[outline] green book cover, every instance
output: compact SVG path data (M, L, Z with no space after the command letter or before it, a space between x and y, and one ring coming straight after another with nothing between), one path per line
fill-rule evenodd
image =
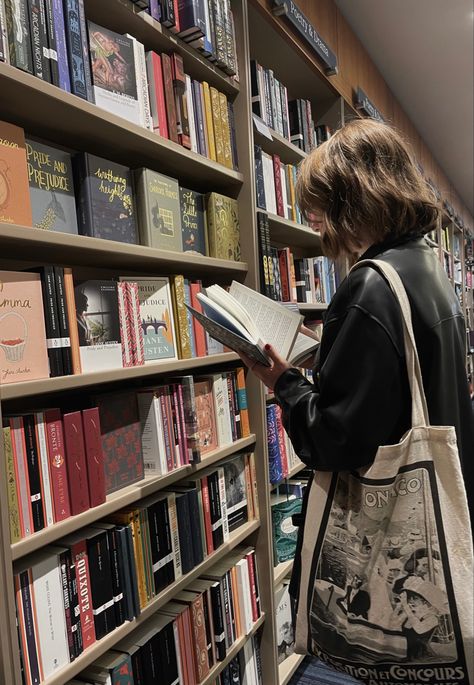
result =
M292 524L292 516L301 512L302 500L294 498L288 500L286 495L271 497L271 503L273 538L274 565L276 565L294 558L296 550L298 528Z
M10 428L4 426L3 431L3 437L4 453L6 462L7 492L9 517L10 531L10 540L12 544L18 542L21 537L21 530L19 516L18 498L15 473L13 452Z
M135 172L135 183L138 205L139 228L142 244L158 249L181 252L183 250L181 221L179 184L177 180L148 169L140 169Z

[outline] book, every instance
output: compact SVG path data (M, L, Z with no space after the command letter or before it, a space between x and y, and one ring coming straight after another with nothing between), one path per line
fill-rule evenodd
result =
M202 379L195 379L194 384L195 399L198 429L199 436L200 450L202 454L214 450L218 447L217 431L212 386L212 379L208 378Z
M171 60L173 84L176 111L177 115L177 130L179 143L187 149L191 149L191 145L189 119L186 96L186 80L184 72L184 65L182 56L178 52L173 52L171 56Z
M276 621L277 645L278 663L281 663L294 652L294 639L293 620L291 606L291 599L289 593L289 582L284 582L275 589L275 603L276 607L275 611Z
M108 542L107 531L90 527L82 531L87 543L87 554L89 566L94 623L96 639L99 640L113 630L116 626L112 579L112 573Z
M51 377L55 377L64 375L63 362L61 344L61 336L59 328L58 309L57 305L56 288L53 266L44 266L38 268L41 278L43 305L45 325L47 349L49 364L49 372Z
M78 230L83 235L134 244L138 242L132 187L132 179L130 169L124 166L87 153L80 153L73 158L73 165L77 206Z
M270 499L272 523L272 531L274 565L293 559L295 557L296 549L298 528L292 524L292 517L296 514L301 513L302 500L286 495L272 495Z
M71 81L69 71L69 67L66 38L63 3L62 0L47 0L46 6L49 22L52 23L52 29L54 33L54 39L56 47L57 77L57 82L54 81L61 89L67 92L71 92ZM53 47L52 58L52 73L54 79L54 73L55 67L53 66L54 56L54 49Z
M47 409L44 413L45 426L49 460L49 464L50 478L53 502L54 516L55 522L59 522L68 518L71 514L70 500L68 482L63 428L61 412L59 409Z
M92 70L92 79L95 102L98 106L131 122L143 126L137 83L137 68L133 38L115 32L89 21L88 25L89 33L90 55Z
M67 53L69 68L71 91L74 94L86 100L88 99L88 92L86 79L83 42L80 20L80 7L82 0L63 0L64 18L66 39Z
M141 125L149 130L154 130L151 112L146 63L144 45L132 36L127 33L125 37L132 41L134 53L137 91L140 115L140 121Z
M246 480L245 455L240 454L231 459L226 461L222 464L225 480L226 512L229 532L232 532L248 521L249 515L248 516L247 484Z
M149 169L140 169L135 172L135 186L137 194L139 230L142 244L159 249L176 251L181 252L183 249L181 224L179 183L174 179Z
M274 484L279 482L287 475L283 470L283 466L281 454L281 448L278 431L277 418L277 407L274 403L266 405L267 435L268 454L269 464L269 477L270 483Z
M202 356L206 356L208 352L207 347L206 333L197 319L193 317L193 329L196 351L196 355L200 357ZM191 307L202 313L202 308L199 300L197 296L202 290L202 281L190 282Z
M168 278L143 277L139 279L131 278L120 278L123 280L137 283L138 289L140 324L144 347L144 355L145 363L154 362L164 359L177 359L177 349L170 287Z
M0 0L0 61L4 62L8 64L10 61L8 40L6 19L5 4L5 0Z
M106 501L105 483L104 456L103 452L100 421L99 411L97 407L94 407L82 410L82 419L84 435L90 506L95 507Z
M106 480L106 493L108 494L143 479L144 475L141 439L141 430L138 412L136 396L135 392L121 392L112 394L100 395L95 399L99 410Z
M188 318L188 314L185 289L186 284L183 275L178 275L173 277L171 285L172 289L174 315L175 319L177 335L177 343L179 346L179 359L191 359L193 355L193 351L192 324Z
M120 331L117 283L111 280L76 281L75 286L76 320L78 333L81 368L83 373L109 369L122 368L122 353Z
M272 344L277 352L293 364L310 355L319 343L312 339L298 332L302 321L300 314L283 307L279 304L233 280L229 292L217 285L206 288L206 292L197 294L203 308L202 314L191 307L189 308L208 333L228 347L237 351L241 351L265 366L269 365L263 342Z
M51 72L49 60L49 52L45 8L43 0L27 0L30 24L30 37L32 50L33 66L33 71L35 76L51 83Z
M7 427L2 427L3 446L5 465L7 495L10 533L10 540L11 544L18 542L22 536L19 508L18 495L18 486L16 480L11 429L8 425Z
M60 231L74 234L78 233L71 155L57 148L44 145L32 139L26 139L27 164L33 227L45 230Z
M206 195L206 205L208 228L209 257L240 261L241 257L240 246L240 233L237 201L233 199L214 192Z
M164 138L168 138L168 130L164 86L161 56L155 52L151 51L146 53L146 65L149 91L150 109L152 120L153 130Z
M203 255L207 255L206 237L206 220L204 206L204 198L202 194L186 188L179 187L180 199L180 204L182 235L182 250Z
M71 507L71 514L76 515L90 508L90 503L87 470L87 464L82 419L80 410L64 414L63 419L64 433L66 453L66 461L68 477L70 501Z
M30 39L30 26L28 6L26 0L5 0L5 13L8 43L9 53L9 62L14 66L26 72L33 73L33 68L32 49Z
M179 143L179 139L177 125L177 116L176 105L174 95L173 82L172 65L170 56L165 53L161 53L161 59L165 98L168 135L169 139L176 143Z
M32 217L28 183L28 174L25 135L22 128L9 123L0 121L0 222L28 226L32 226Z
M46 425L44 412L35 412L34 417L34 422L36 437L36 443L38 454L38 458L40 469L41 485L45 523L45 527L51 526L54 522L53 503L50 472L49 456L46 431Z

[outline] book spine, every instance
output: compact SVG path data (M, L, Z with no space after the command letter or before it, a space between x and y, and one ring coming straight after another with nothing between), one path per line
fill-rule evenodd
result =
M258 116L258 117L262 118L262 94L260 90L260 81L258 73L259 64L253 59L250 62L251 91L252 112Z
M31 582L31 569L28 569L15 576L15 588L17 608L17 615L19 623L19 631L27 685L39 685L43 678L40 659L39 643L37 637L37 630L34 607L32 599Z
M278 440L278 435L276 423L275 405L268 405L266 409L267 417L267 437L268 445L269 467L269 475L270 483L276 483L282 480L283 477L281 459Z
M284 217L284 209L282 189L281 180L281 163L279 155L273 155L273 159L274 179L276 196L277 206L277 211L278 215Z
M44 416L46 425L46 434L48 447L50 479L53 499L54 517L56 522L64 520L71 515L70 501L68 489L68 483L65 450L61 414L59 409L45 410Z
M205 104L204 99L204 91L202 83L198 81L197 86L198 95L200 103L200 115L202 116L203 124L204 147L202 153L205 157L209 158L210 154L209 151L209 144L207 128L206 123Z
M219 467L217 471L218 481L218 488L219 500L221 508L223 538L224 543L229 540L229 525L227 511L227 498L226 494L225 473L223 467Z
M175 98L176 111L179 119L178 132L179 143L186 148L191 150L191 144L189 122L186 98L186 83L183 60L179 53L173 53L171 58L173 81L173 87Z
M54 17L53 0L44 0L48 49L49 63L51 77L51 81L55 86L60 86L59 69L58 59L57 42L54 21Z
M265 235L265 217L263 213L257 211L257 225L260 260L260 291L268 297L271 296L266 248Z
M5 10L10 63L14 66L26 72L33 73L33 61L32 48L30 40L30 24L28 8L25 0L5 0Z
M195 123L197 138L198 152L203 155L206 156L205 129L205 121L200 92L200 83L192 79L193 100L195 113Z
M188 449L189 456L191 463L199 463L201 459L197 413L196 403L194 391L194 382L192 376L186 376L181 379L181 385L183 393L183 397L185 418L185 426Z
M82 410L82 411L88 479L90 507L94 507L98 506L106 501L105 470L99 411L97 407Z
M255 163L256 183L257 206L262 209L266 209L265 187L262 154L262 150L259 145L255 145L254 148Z
M71 552L75 568L80 614L80 619L83 649L85 650L91 646L96 640L92 599L90 574L87 553L86 541L83 540L72 546Z
M149 130L153 130L153 123L151 113L146 64L144 45L135 39L133 39L137 80L138 96L143 126Z
M5 0L0 0L0 61L6 62L7 64L10 62L8 41L7 30L6 18L5 5Z
M54 515L52 495L49 468L49 458L45 425L44 412L37 412L35 416L36 442L37 443L41 473L44 509L46 527L53 525L54 521Z
M90 59L88 31L84 5L84 0L78 0L79 21L80 35L83 59L84 71L84 80L88 101L94 103L95 99L92 81L92 75Z
M151 111L153 120L154 130L160 134L163 138L169 138L169 133L167 119L167 115L162 60L160 55L154 52L147 53L148 77L149 83L153 84L152 96L150 103Z
M177 128L177 115L174 95L171 57L165 53L162 53L161 58L163 75L164 89L167 116L168 134L169 139L176 143L180 143Z
M164 440L165 446L167 467L166 472L171 472L175 467L175 458L174 437L173 433L171 413L167 391L165 388L160 388L159 393L159 398L161 410L162 422L162 428L164 436Z
M128 307L131 319L132 327L131 325L134 360L135 365L143 365L145 361L144 352L144 345L143 332L141 327L140 308L138 288L138 284L134 282L128 282L127 287Z
M43 0L27 0L28 5L30 28L30 36L32 48L33 68L35 76L49 82L51 81L51 74L49 62L49 55L47 39L46 19L45 14Z
M253 452L249 456L249 463L250 467L252 488L253 502L254 515L255 519L259 519L259 510L258 493L257 480L255 460L255 456Z
M196 116L194 104L192 82L190 76L186 74L185 76L186 84L186 89L185 93L187 110L188 116L190 134L191 150L194 152L198 152L197 138L196 123Z
M207 348L205 332L201 324L193 317L193 329L197 356L201 357L207 355ZM197 295L202 289L202 285L200 281L196 282L191 282L190 284L191 304L193 308L202 313L202 307Z
M234 48L234 35L233 18L229 0L225 0L224 14L225 34L226 63L224 69L229 76L234 76L236 73L236 66Z
M162 530L164 512L162 506L162 502L158 502L147 509L151 555L152 570L154 582L154 589L155 593L159 593L169 584L168 567L168 562L172 560L172 553L164 548Z
M216 471L208 475L208 483L212 529L213 545L215 550L222 545L224 541L224 534L222 514L222 508L220 498L219 489L218 472Z
M183 575L188 573L195 567L192 539L192 531L189 525L190 513L187 493L179 493L176 497L176 509L178 526L179 542L181 557L182 571Z
M72 269L68 267L64 267L64 291L66 304L67 318L69 327L70 343L70 350L72 366L72 370L74 374L81 374L81 366L79 344L79 339L77 325L74 286Z
M63 4L62 0L52 0L53 16L53 20L56 43L57 55L59 87L66 92L71 92L71 85L66 37L64 15Z
M204 35L206 29L203 11L202 2L195 0L179 0L178 4L179 12L180 29L179 32L180 37L187 42L189 42Z
M65 270L63 267L54 266L54 276L55 294L57 307L59 330L59 342L62 360L62 367L64 375L70 375L73 371L70 330L70 325L68 315L68 308L65 290L64 274Z
M69 550L60 553L59 564L64 612L66 624L66 631L68 644L69 656L71 663L77 656L75 648L73 634L73 620L70 593L70 575L71 555Z
M194 632L194 645L195 665L198 676L198 682L200 682L209 675L209 663L205 627L204 615L203 596L199 595L192 603L191 607Z
M72 515L76 515L90 508L89 491L87 475L87 469L85 448L81 412L77 411L63 415L65 443L67 457L66 461L68 477L71 511Z
M186 440L184 430L184 422L182 412L182 398L180 399L178 383L171 386L172 391L171 400L173 416L173 424L175 428L175 436L177 452L178 466L183 466L188 463L187 456L187 451Z
M223 661L226 656L226 651L225 628L223 617L223 608L221 598L220 582L216 582L210 587L214 633L214 641L216 649L216 657L218 661Z
M84 54L83 49L79 15L79 0L63 0L66 40L70 73L71 91L74 94L84 99L88 99L87 87L85 77Z
M124 606L125 608L123 577L121 573L121 560L119 555L118 536L116 529L107 529L107 545L109 554L110 566L110 573L114 606L115 620L115 626L118 627L124 623L125 619Z
M211 508L208 477L204 475L201 479L201 485L202 499L204 514L205 531L206 537L207 554L210 555L214 550L213 534L212 529Z
M211 103L211 98L209 84L205 80L202 84L203 88L205 111L205 120L209 149L209 158L217 162L216 149L216 144L214 131L213 118Z
M230 384L230 389L232 393L232 408L233 422L235 427L235 431L234 433L236 441L243 437L242 432L241 416L239 403L237 381L236 371L232 371L227 373Z
M246 388L245 373L243 368L239 367L236 371L237 399L240 413L241 433L243 438L249 436L250 434L249 413Z
M125 282L119 281L117 284L117 288L119 312L119 317L120 333L122 353L122 363L125 368L134 366L132 347L132 336L131 329L132 327L131 318L128 310L126 293L127 285Z
M232 169L232 153L230 131L228 113L227 98L224 93L219 92L219 100L221 112L221 117L223 137L224 153L224 162L226 167Z
M138 572L138 565L134 550L133 530L131 525L125 526L125 534L127 549L129 564L129 570L131 582L133 601L133 612L135 616L139 616L141 611Z
M224 143L223 132L223 126L219 96L219 92L214 87L210 87L211 113L213 125L216 160L219 163L225 165Z
M268 272L269 290L269 295L272 299L276 300L276 294L273 273L271 250L270 233L269 219L267 214L263 214L263 227L265 246L265 250L267 261Z
M149 12L151 17L157 21L160 22L161 18L161 8L159 0L150 0L149 3Z
M185 306L185 285L183 276L179 275L174 277L172 284L173 295L175 306L176 327L179 332L179 337L180 359L188 359L192 358L192 351L190 334L188 316L187 310Z
M45 266L41 268L41 281L43 301L43 305L49 364L50 376L55 377L63 375L63 367L59 325L55 282L54 275L54 267L50 266Z
M225 67L226 57L225 24L223 14L223 4L221 0L212 0L211 8L211 12L214 16L216 39L216 65L220 67Z
M174 27L176 22L174 6L173 0L160 0L161 8L161 22L165 27L170 28Z
M188 308L186 307L187 324L187 328L189 332L189 337L191 349L191 357L194 358L197 356L196 350L196 346L194 334L193 318L194 318ZM191 297L190 284L189 279L184 279L184 301L187 306L191 306Z
M231 144L232 162L232 168L237 171L239 168L238 154L237 141L237 136L236 132L235 119L234 107L232 102L228 101L228 119L229 123Z
M9 515L10 541L13 544L21 539L22 535L20 520L20 512L18 498L19 490L15 473L14 456L11 427L3 427L3 442L5 462L5 467L7 494L8 511Z
M43 497L38 447L36 440L36 436L34 419L34 415L28 414L23 417L25 440L27 462L31 503L33 526L35 532L42 530L45 526L45 521L43 503Z
M121 588L122 586L123 598L116 605L122 605L124 620L132 620L135 615L133 597L132 578L130 569L131 563L128 552L127 539L127 527L118 526L115 528L116 536L117 551ZM117 626L120 625L119 614L116 615Z
M168 502L168 509L170 532L172 547L174 574L174 579L177 580L182 577L183 573L180 544L179 539L178 522L176 506L176 497L174 493L170 493L167 498Z
M179 420L182 444L182 462L184 466L192 463L192 455L189 450L186 424L184 394L182 384L177 384L176 389L178 405Z
M285 432L283 427L281 409L279 406L276 406L275 415L276 413L276 424L280 449L281 456L283 477L287 477L289 471L288 456L286 450Z
M91 591L94 621L94 625L96 640L99 640L110 632L115 628L115 611L113 593L112 577L110 563L110 557L107 540L107 532L103 531L87 541L87 555L90 575Z
M14 417L10 419L10 426L14 461L15 477L18 489L19 511L21 529L23 537L29 536L34 532L28 470L23 417Z

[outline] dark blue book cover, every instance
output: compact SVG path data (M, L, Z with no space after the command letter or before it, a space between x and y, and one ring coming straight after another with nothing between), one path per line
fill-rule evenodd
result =
M51 81L55 86L60 86L59 71L58 61L57 42L54 21L54 17L53 0L44 0L44 4L46 16L47 37L49 52L49 62L51 73Z
M88 153L81 153L74 158L74 167L79 233L83 235L134 244L138 242L136 226L136 218L132 188L131 169Z
M194 105L195 119L195 125L197 137L198 151L201 155L206 155L206 147L204 129L204 115L202 107L201 94L200 87L201 89L201 85L198 81L192 80L192 91Z
M196 0L180 0L178 5L179 9L179 18L180 28L179 35L185 40L191 40L203 36L206 30L206 26L203 3Z
M63 0L52 0L54 29L55 33L59 76L59 87L66 92L71 92L71 85L69 67L68 53L66 39L65 25L63 5Z
M276 416L276 405L271 404L266 407L267 421L267 434L269 461L269 479L271 484L276 483L283 479L283 475L281 457L278 434Z
M63 4L67 47L72 93L87 100L87 91L85 75L84 56L81 32L79 0L63 0Z
M48 55L49 50L48 47L45 10L43 0L27 0L30 23L30 37L32 49L33 61L33 69L35 76L51 83L51 73Z
M95 101L95 97L93 88L89 48L89 38L84 6L84 0L79 0L78 4L80 31L80 37L83 55L85 87L86 86L87 100L94 103Z
M203 255L207 255L206 242L206 226L204 204L204 199L202 194L186 188L180 187L180 203L182 234L183 251L197 253Z
M262 209L266 209L266 203L264 181L262 151L261 147L257 145L254 145L256 180L256 184L257 206Z

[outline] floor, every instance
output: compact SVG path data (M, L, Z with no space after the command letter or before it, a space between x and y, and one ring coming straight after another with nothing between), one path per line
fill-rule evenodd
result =
M306 657L288 684L289 685L360 685L360 682L348 676L338 672L321 662L316 658Z

